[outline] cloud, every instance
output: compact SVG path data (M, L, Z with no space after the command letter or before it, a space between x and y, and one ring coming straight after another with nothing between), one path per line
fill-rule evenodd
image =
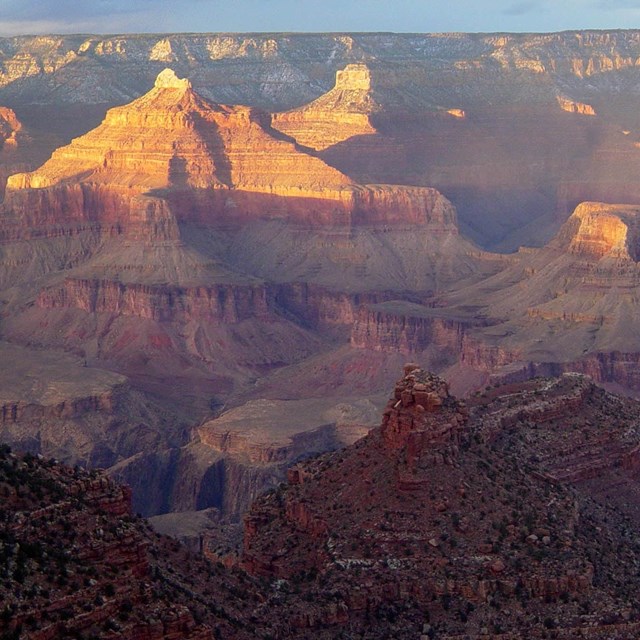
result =
M502 11L503 14L511 16L520 16L537 10L541 8L542 3L538 0L526 0L518 2L512 4Z

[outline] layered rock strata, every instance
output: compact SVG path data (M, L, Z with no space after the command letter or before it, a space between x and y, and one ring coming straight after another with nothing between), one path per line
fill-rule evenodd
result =
M320 151L355 136L362 136L377 133L371 121L371 115L382 108L372 95L372 81L370 69L365 64L351 64L336 72L336 79L334 88L314 101L291 111L275 114L272 121L274 128L292 137L301 145Z
M128 105L110 110L100 126L55 152L49 161L35 172L12 175L8 182L5 207L33 226L65 221L97 220L112 230L128 225L132 199L144 193L167 189L174 192L193 191L191 198L184 194L173 199L175 214L181 219L193 217L200 222L240 222L246 217L288 217L312 224L424 224L436 217L446 224L451 216L442 197L433 189L357 185L346 176L273 133L264 115L250 108L211 104L194 92L188 80L181 80L168 68L158 76L153 90Z
M511 355L495 365L511 365L514 372L519 368L523 375L537 374L548 375L573 370L591 374L599 381L618 382L626 386L637 385L637 359L633 354L639 351L634 310L640 273L638 269L638 207L634 205L616 205L601 203L583 203L578 207L553 240L543 249L521 251L502 273L486 280L479 289L468 288L450 297L463 308L477 304L477 313L493 318L486 329L477 329L470 333L470 342Z

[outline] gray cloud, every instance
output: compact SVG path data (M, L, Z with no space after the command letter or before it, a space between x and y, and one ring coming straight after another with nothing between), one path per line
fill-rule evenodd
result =
M165 0L7 0L3 0L2 21L47 21L52 20L57 22L67 19L74 21L90 18L145 12L160 7L165 9L170 3ZM192 4L194 0L173 0L169 5L176 9L185 4Z
M3 5L0 17L0 35L59 33L94 33L137 32L163 30L163 25L168 23L171 14L179 15L198 0L0 0Z

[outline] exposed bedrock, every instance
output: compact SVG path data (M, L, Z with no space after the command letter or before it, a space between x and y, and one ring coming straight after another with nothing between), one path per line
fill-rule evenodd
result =
M195 320L231 324L250 318L266 320L273 318L273 302L265 286L219 284L210 286L186 287L166 285L148 285L140 283L124 283L116 281L67 278L60 287L43 290L38 297L37 304L41 309L53 309L76 308L89 313L111 313L123 316L134 316L161 322L187 323Z

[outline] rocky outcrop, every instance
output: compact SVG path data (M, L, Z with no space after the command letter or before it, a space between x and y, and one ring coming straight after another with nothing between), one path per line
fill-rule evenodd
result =
M451 465L457 455L466 418L465 406L459 406L455 400L449 393L448 385L441 379L422 371L416 364L407 364L405 368L405 377L397 384L384 412L380 432L384 446L391 450L404 452L403 466L399 472L398 486L400 490L410 490L415 488L414 484L420 484L421 479L416 472L418 467L446 464Z
M568 222L563 227L552 245L564 249L577 256L578 259L597 261L606 256L624 261L638 262L638 230L640 215L640 208L635 206L615 205L601 203L587 202L581 204L576 208Z
M67 278L61 288L47 289L38 294L37 305L43 309L77 308L89 313L112 313L124 316L134 316L161 322L186 323L196 320L229 325L251 318L267 320L272 317L271 309L273 302L264 286L245 286L226 283L212 286L186 287L163 285L147 285L140 283L124 283L116 281Z
M633 474L639 433L627 429L636 403L611 398L581 376L566 376L559 381L541 380L490 392L471 399L468 411L450 395L445 382L409 363L385 411L381 427L345 451L300 464L288 473L289 484L258 499L245 521L245 541L242 563L252 573L294 581L306 593L309 576L319 575L320 587L312 576L315 610L295 624L311 636L328 621L324 606L338 594L339 620L332 621L354 631L361 624L382 623L390 609L406 634L409 628L420 634L425 615L443 638L457 638L482 625L500 625L501 633L537 637L541 612L558 620L557 629L568 637L585 625L593 629L596 637L606 637L615 595L601 580L614 580L619 559L614 552L594 558L593 548L606 549L611 537L633 535L622 517L610 522L606 535L601 535L603 523L612 515L603 505L595 507L589 498L563 488L562 483L581 483L593 473L603 478L622 465ZM592 597L597 591L602 609L591 619L565 617L560 612L572 598ZM603 416L614 410L621 414L607 433L592 439ZM498 602L519 620L489 615ZM449 611L470 602L463 625ZM622 627L632 637L634 623ZM558 475L563 460L566 474ZM354 587L364 580L366 588Z
M222 577L200 557L184 551L176 542L153 533L145 522L130 515L130 491L97 473L62 467L54 461L45 462L32 456L17 457L4 447L0 453L0 476L5 517L1 524L0 562L4 577L0 591L4 608L0 626L0 632L9 635L24 635L35 640L43 640L89 634L100 639L116 635L144 640L169 640L173 638L204 640L216 633L230 634L240 617L230 594L239 587L232 575ZM204 586L214 578L217 592L215 607L205 606ZM253 585L246 591L243 597L253 599ZM250 637L235 629L235 637Z
M271 122L274 128L292 137L301 145L320 151L355 136L374 134L376 130L371 121L371 115L380 109L372 94L372 81L370 69L364 64L351 64L336 72L336 80L334 88L314 101L300 108L291 111L275 114Z
M0 149L12 147L16 147L18 143L18 135L22 128L22 124L18 120L14 111L6 107L0 107L0 140L2 143Z
M570 113L589 116L596 116L596 113L594 109L591 105L574 101L569 98L562 96L558 96L557 100L560 107L563 111Z
M465 333L460 350L460 363L490 372L505 381L535 375L557 375L570 371L586 372L599 382L617 382L632 389L638 384L636 351L640 351L640 343L636 338L634 307L640 276L638 265L638 206L588 202L579 205L554 239L543 248L520 251L502 272L483 282L481 290L470 286L445 298L453 304L444 312L453 316L472 305L475 313L487 319L486 327L477 326Z

